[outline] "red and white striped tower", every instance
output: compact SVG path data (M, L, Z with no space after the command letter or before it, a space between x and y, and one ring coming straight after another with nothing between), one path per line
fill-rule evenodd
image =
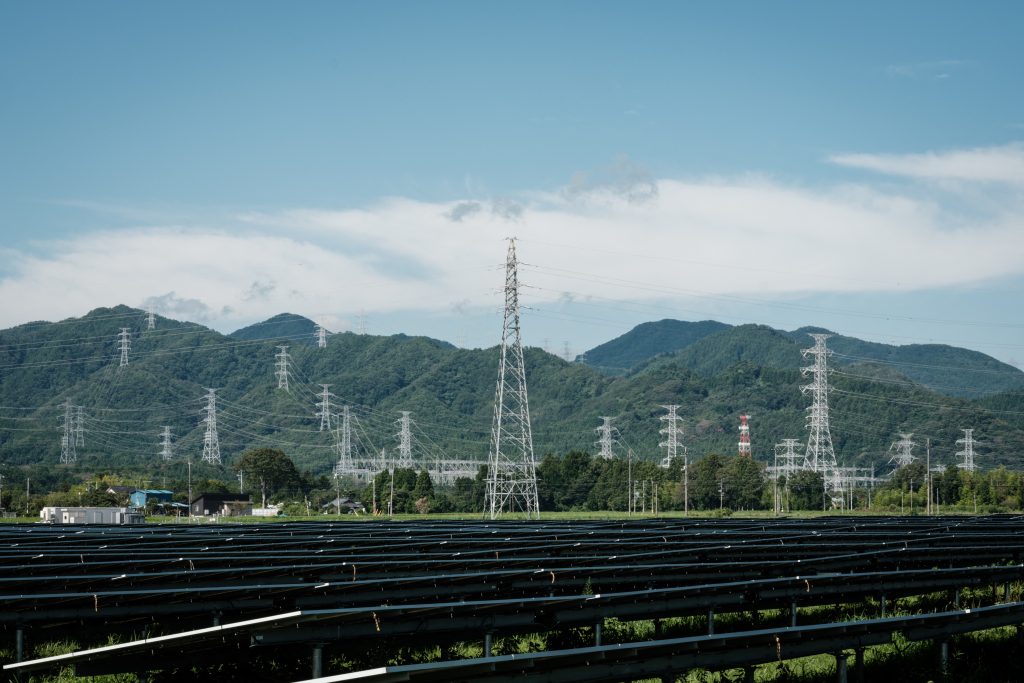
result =
M740 456L748 457L752 457L750 437L748 421L749 419L749 415L741 415L740 418L738 452Z

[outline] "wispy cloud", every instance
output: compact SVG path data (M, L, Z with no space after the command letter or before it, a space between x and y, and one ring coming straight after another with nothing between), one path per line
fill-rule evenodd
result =
M891 78L933 80L945 80L974 63L970 60L948 59L946 60L924 61L920 62L899 64L891 64L886 67L886 72Z
M153 302L162 313L207 320L222 330L284 311L302 313L342 330L360 309L379 313L414 310L447 313L494 306L506 236L521 237L520 256L530 265L524 297L537 303L582 295L615 299L684 297L695 293L772 295L930 289L1024 273L1024 194L1004 189L1024 186L1024 148L1012 146L910 155L846 154L831 158L834 164L921 179L953 179L978 183L978 192L949 198L941 183L928 194L865 181L813 188L752 176L689 180L658 178L625 164L610 181L597 177L502 202L456 199L447 203L394 199L347 211L308 209L252 213L185 226L147 227L83 234L34 256L8 247L8 268L0 283L0 325L77 315L98 305ZM978 201L971 211L948 211L947 202ZM733 256L745 252L760 267L746 267ZM476 203L480 209L454 212L457 207ZM962 268L964 262L986 264L984 268Z
M864 169L886 174L922 179L998 183L1024 187L1024 144L1014 143L1002 146L917 154L867 154L861 153L833 155L830 162L844 166Z

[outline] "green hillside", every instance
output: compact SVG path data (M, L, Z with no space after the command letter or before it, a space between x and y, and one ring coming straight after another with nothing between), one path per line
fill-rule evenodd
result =
M286 338L295 343L316 344L316 324L307 318L296 314L284 313L275 316L265 321L248 326L235 331L230 336L236 339L245 340L262 340Z
M728 325L714 321L691 322L668 319L658 321L642 323L623 335L596 347L579 356L577 360L611 375L623 374L643 364L656 356L670 354L715 333L728 328Z
M832 351L829 363L835 370L848 373L866 365L887 366L899 378L953 397L978 398L991 394L1024 390L1024 372L979 352L941 344L914 344L899 346L870 342L832 333L822 328L806 327L789 332L756 325L744 325L733 327L712 321L693 323L671 320L663 320L656 323L643 323L624 334L581 355L580 361L606 374L619 375L638 371L653 363L669 359L704 376L711 376L738 362L745 361L757 365L798 368L804 364L799 351L812 346L808 333L817 332L832 334L827 346Z
M332 431L321 431L317 403L326 383L334 416L347 404L357 422L353 429L356 452L374 457L383 448L394 451L400 411L411 411L418 457L452 456L485 460L488 448L499 350L465 350L426 337L332 334L325 349L293 339L308 332L285 325L282 336L244 339L223 335L198 325L158 318L156 330L144 330L144 313L124 306L94 311L81 318L52 323L32 323L0 332L0 461L9 465L58 462L64 401L83 406L84 445L77 448L78 463L94 471L125 466L158 472L167 468L158 458L162 426L171 426L175 447L173 468L188 459L200 461L207 388L216 388L220 445L225 465L253 446L281 447L304 468L327 474L336 458ZM716 330L671 356L660 357L625 376L608 376L583 363L569 363L533 347L525 351L536 455L593 449L600 416L611 416L620 434L619 453L629 448L640 458L658 461L662 405L678 404L688 450L696 458L711 452L735 454L738 414L750 414L755 457L769 459L773 444L784 438L803 438L807 398L800 393L800 344L771 328L749 325ZM832 434L841 463L884 469L888 445L899 431L914 432L921 443L931 437L935 462L951 463L960 428L974 427L983 467L1005 464L1020 468L1024 442L1024 406L1020 393L1006 393L975 400L945 396L912 383L891 364L858 361L832 375ZM274 371L277 344L290 345L289 390L280 389ZM129 365L119 368L116 336L123 326L131 330Z

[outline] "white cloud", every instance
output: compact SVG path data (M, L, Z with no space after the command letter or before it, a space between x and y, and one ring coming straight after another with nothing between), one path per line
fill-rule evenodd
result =
M889 76L894 78L915 79L944 80L950 78L952 73L974 63L969 60L948 59L947 60L924 61L915 63L893 64L886 66L886 71Z
M842 154L833 156L829 159L835 164L887 174L927 180L1001 183L1014 186L1024 187L1024 144L1015 143L1002 146L920 154L895 155L891 154Z
M9 250L8 272L0 282L0 325L79 315L99 305L165 303L168 313L206 318L223 330L288 311L324 321L333 330L349 329L359 310L380 313L413 310L447 313L497 305L506 236L520 237L526 302L563 300L567 296L668 299L699 294L769 297L811 292L907 291L968 284L1024 272L1024 199L1013 193L993 193L973 211L948 212L941 192L922 197L858 183L811 189L760 177L655 180L628 173L627 191L607 182L532 195L515 211L484 210L452 213L467 200L424 202L395 198L348 212L307 209L244 214L214 227L151 227L87 234L51 247L46 258ZM1011 181L1019 176L1020 146L929 155L843 155L835 163L918 177ZM650 188L638 202L634 182ZM964 263L982 263L985 268L963 268Z

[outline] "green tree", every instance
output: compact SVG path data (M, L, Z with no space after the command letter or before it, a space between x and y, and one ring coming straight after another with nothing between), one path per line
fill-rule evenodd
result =
M724 488L723 471L725 465L724 458L720 455L711 453L696 462L693 466L693 474L690 485L690 495L691 503L698 509L711 509L719 507L720 501L720 487Z
M824 479L821 473L810 470L801 470L794 473L788 483L788 492L791 510L819 510L823 507L824 485Z
M961 477L961 469L951 462L941 476L941 480L939 484L939 495L942 502L950 506L957 505L960 499L963 487L963 483Z
M728 459L723 471L727 506L733 509L754 509L760 507L765 481L762 466L749 457L736 456Z
M241 470L246 478L257 483L261 493L261 507L266 507L267 498L284 489L296 486L301 478L292 460L281 450L269 448L258 448L243 453L235 463L235 467Z

